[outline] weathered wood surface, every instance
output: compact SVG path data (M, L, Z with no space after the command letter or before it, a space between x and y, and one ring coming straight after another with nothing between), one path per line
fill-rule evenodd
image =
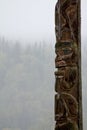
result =
M56 40L55 51L56 55L55 62L55 66L57 69L57 71L55 73L55 89L56 93L55 98L55 119L56 121L55 130L82 130L82 113L81 94L81 78L80 59L81 48L80 31L80 0L58 0L58 1L55 8L55 28Z

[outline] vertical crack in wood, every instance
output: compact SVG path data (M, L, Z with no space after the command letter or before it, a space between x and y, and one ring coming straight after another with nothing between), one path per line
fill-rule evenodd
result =
M82 100L81 81L81 34L80 29L81 31L80 22L81 22L80 15L80 0L58 0L55 7L55 32L56 38L55 51L56 55L55 62L55 66L57 69L57 71L55 73L55 89L56 93L55 98L55 122L56 120L55 130L82 130Z

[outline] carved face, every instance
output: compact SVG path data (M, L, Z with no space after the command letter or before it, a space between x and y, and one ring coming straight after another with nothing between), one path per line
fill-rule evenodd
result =
M56 100L55 98L56 102L56 122L57 120L59 124L61 124L67 121L68 117L69 118L75 119L77 117L78 113L78 104L75 98L70 94L65 93L61 93L58 99L56 95Z
M57 109L56 120L56 122L57 120L59 125L65 123L67 120L67 111L63 102L63 101L59 96L59 99L56 99L57 103Z
M78 82L77 79L78 74L77 71L77 67L65 67L63 68L59 68L59 69L55 74L56 78L55 87L56 92L61 92L59 91L64 92L68 92L72 90L74 88L76 88Z
M72 58L73 52L72 48L70 47L66 47L64 48L58 48L57 51L57 56L55 60L56 66L57 68L57 66L60 67L65 66L70 63Z
M72 48L68 47L66 48L60 48L58 49L58 53L57 58L58 56L58 62L59 60L63 60L70 59L71 58L73 53Z

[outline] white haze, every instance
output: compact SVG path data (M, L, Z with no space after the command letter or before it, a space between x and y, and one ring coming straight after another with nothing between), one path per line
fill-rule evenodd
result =
M0 36L4 37L7 39L14 40L29 41L33 42L37 41L41 41L46 40L49 44L49 41L55 41L54 26L54 16L55 4L57 0L0 0ZM82 21L82 36L85 37L86 37L86 33L87 17L87 0L82 0L82 17L81 15Z
M55 2L57 1L51 0L0 0L0 35L13 40L30 41L41 41L45 39L46 41L53 40L55 36L54 35L54 10Z

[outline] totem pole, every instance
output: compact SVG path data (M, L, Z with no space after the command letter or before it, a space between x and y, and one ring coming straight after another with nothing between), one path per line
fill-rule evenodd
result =
M81 59L80 61L81 53L81 49L80 22L80 0L58 0L58 1L55 8L55 28L56 40L55 51L56 55L55 62L55 66L57 69L55 73L55 89L56 93L55 98L55 122L56 120L55 130L82 130L82 107L81 80Z

